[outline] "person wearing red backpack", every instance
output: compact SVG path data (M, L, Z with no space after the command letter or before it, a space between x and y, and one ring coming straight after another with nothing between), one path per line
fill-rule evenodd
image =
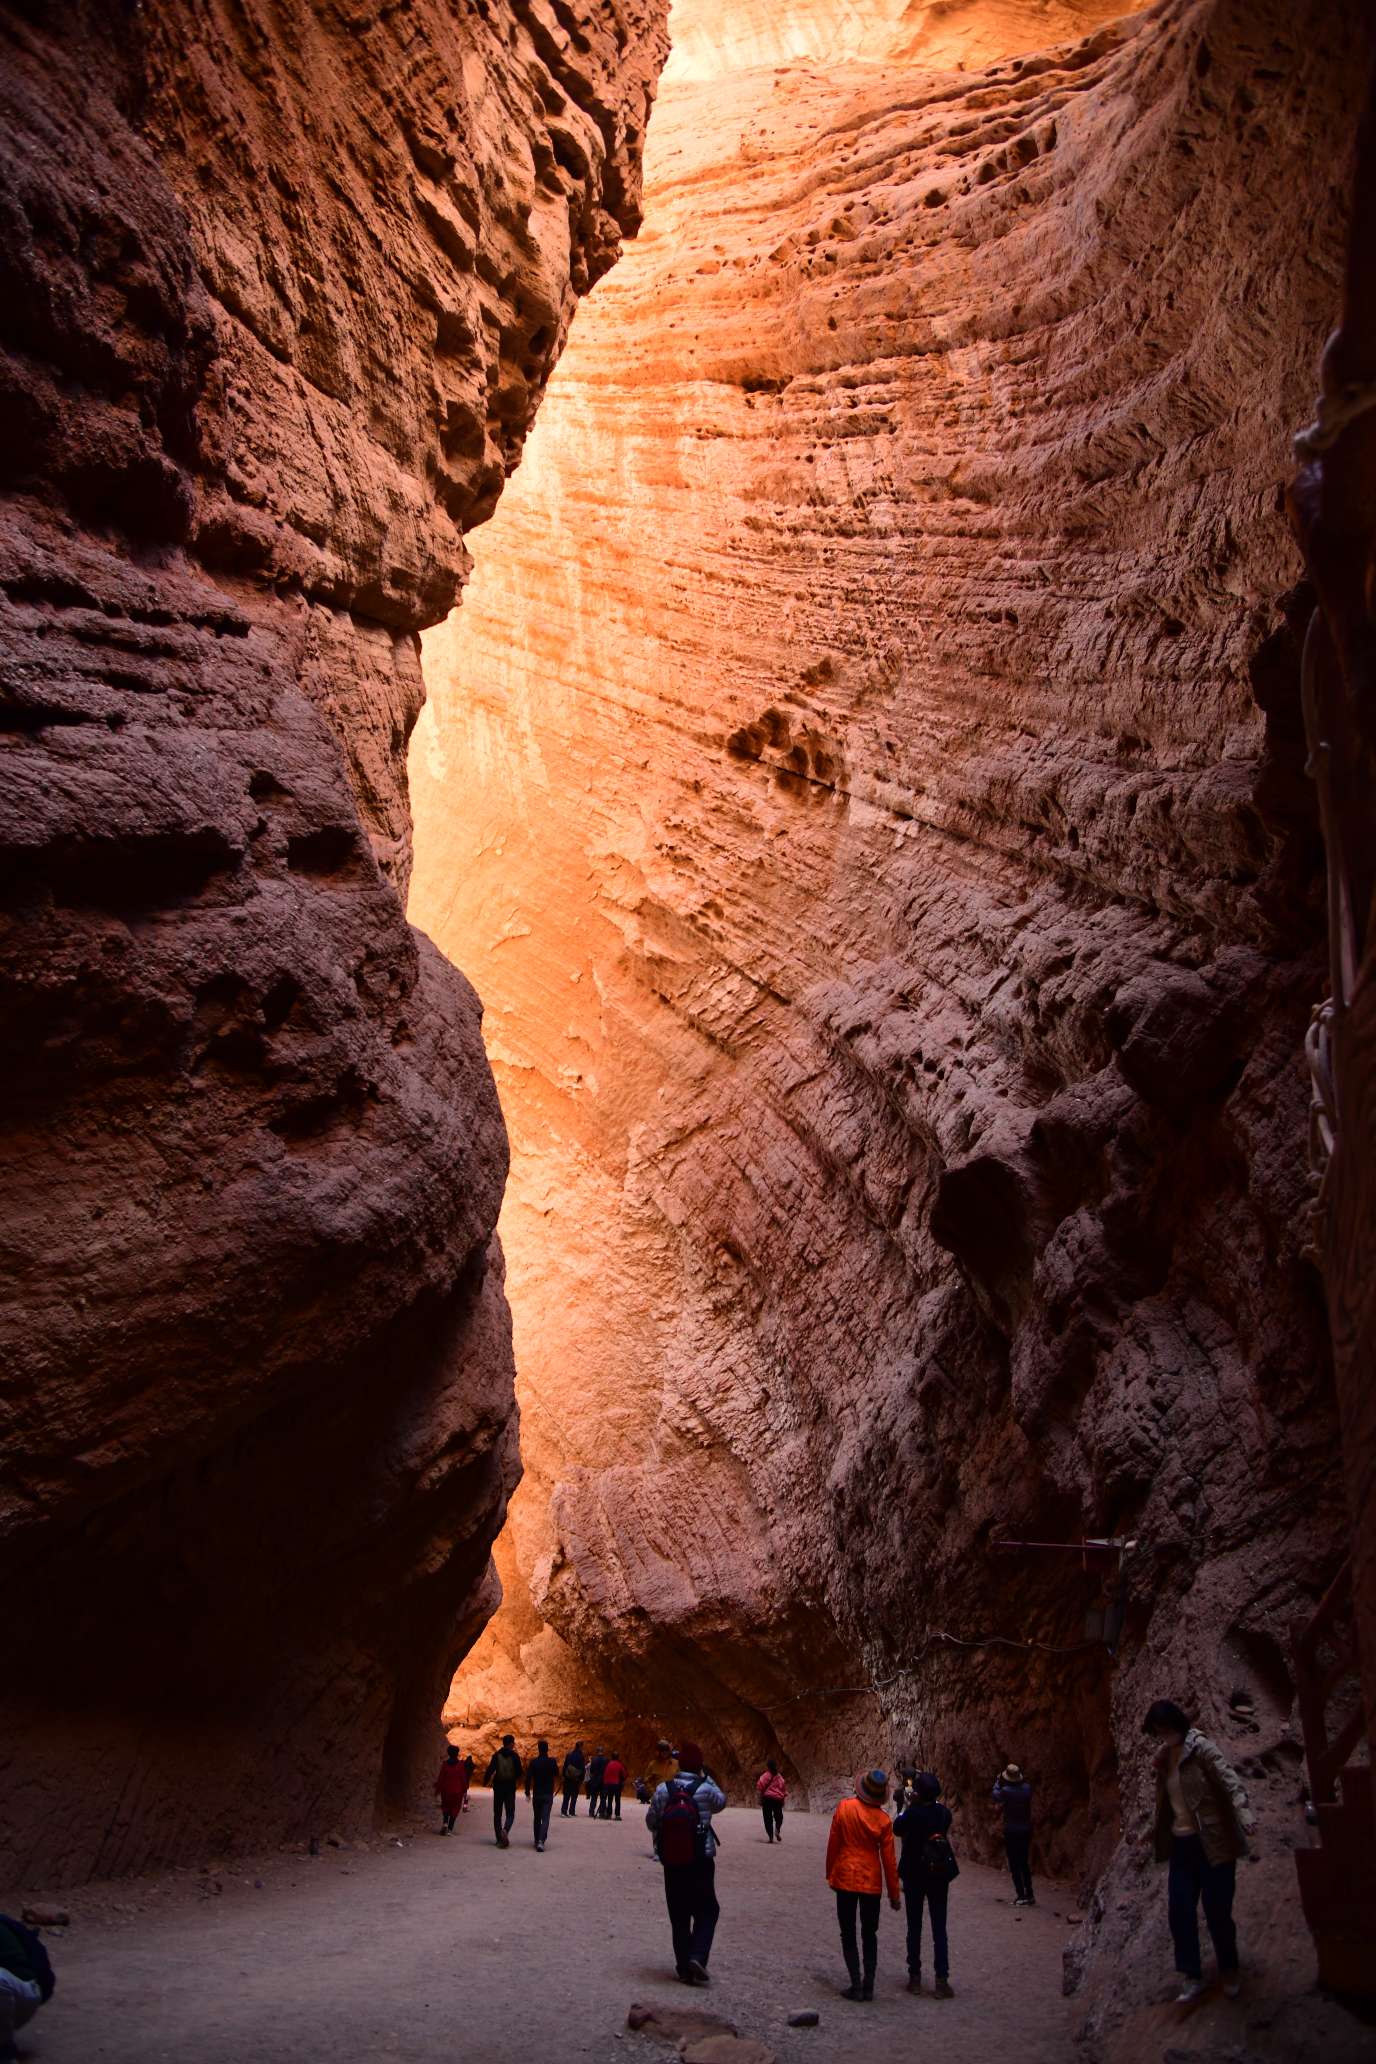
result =
M712 1814L725 1809L725 1795L704 1768L703 1752L695 1742L684 1741L678 1749L678 1773L658 1786L645 1816L664 1872L666 1903L670 1919L676 1972L682 1982L699 1986L710 1983L707 1967L720 1910L715 1891L716 1838L712 1825Z

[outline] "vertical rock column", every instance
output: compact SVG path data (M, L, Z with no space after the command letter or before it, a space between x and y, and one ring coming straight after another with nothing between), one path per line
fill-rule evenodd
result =
M0 133L0 1036L6 1056L0 1544L8 1661L0 1691L0 1871L10 1883L127 1868L368 1819L379 1797L408 1795L455 1662L493 1604L488 1551L517 1472L509 1327L493 1230L506 1169L506 1143L469 985L403 917L410 846L404 751L422 697L417 632L452 607L467 563L462 533L490 513L521 447L577 300L637 224L638 152L665 37L658 5L395 7L182 1L150 10L4 9Z

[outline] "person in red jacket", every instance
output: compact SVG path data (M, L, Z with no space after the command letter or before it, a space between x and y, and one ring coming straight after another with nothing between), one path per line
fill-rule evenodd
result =
M460 1760L458 1746L451 1744L448 1748L446 1760L440 1767L434 1788L439 1797L443 1823L440 1833L447 1835L452 1834L458 1814L465 1808L471 1764Z
M888 1792L887 1774L875 1768L857 1777L854 1797L839 1802L832 1819L826 1858L826 1882L834 1890L843 1954L851 1983L842 1996L854 2001L873 2000L877 1961L877 1944L881 1894L886 1885L891 1909L902 1911L892 1822L885 1808ZM863 1974L856 1941L857 1915L863 1951Z
M600 1813L602 1818L613 1818L619 1822L622 1794L627 1775L626 1766L614 1751L606 1761L603 1772Z

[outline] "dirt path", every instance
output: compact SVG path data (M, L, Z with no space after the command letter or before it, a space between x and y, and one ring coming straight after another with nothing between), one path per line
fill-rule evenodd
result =
M53 1948L60 1989L20 2042L35 2064L388 2064L558 2064L571 2060L669 2060L674 2052L624 2029L631 2002L706 2006L772 2046L783 2064L888 2064L934 2041L944 2064L983 2064L1004 2055L1022 2064L1066 2064L1072 2012L1058 1993L1066 1904L1047 1887L1037 1910L1014 1914L1003 1874L965 1864L951 1895L952 2002L906 1994L902 1919L884 1910L877 2001L862 2007L837 1997L844 1978L822 1869L827 1820L790 1814L783 1843L770 1848L753 1810L725 1813L717 1883L723 1910L708 1991L693 1992L673 1980L660 1872L650 1857L640 1809L620 1824L553 1819L548 1851L535 1855L524 1801L509 1852L494 1848L488 1799L480 1794L452 1840L426 1833L397 1845L225 1869L218 1896L185 1879L130 1894L112 1910L71 1901L76 1925ZM817 2029L788 2029L788 2012L819 2008Z

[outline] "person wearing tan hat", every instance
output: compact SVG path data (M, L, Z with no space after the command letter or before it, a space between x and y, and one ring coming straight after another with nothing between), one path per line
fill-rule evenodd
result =
M860 1773L856 1780L854 1797L840 1801L833 1814L826 1856L826 1881L834 1893L842 1948L850 1983L842 1996L856 2001L873 1999L877 1962L878 1927L882 1892L886 1886L891 1909L902 1911L892 1822L885 1808L888 1792L887 1773L877 1768ZM856 1938L857 1918L860 1932L859 1949Z
M1014 1906L1035 1906L1030 1863L1032 1832L1032 1787L1017 1764L1009 1762L1000 1774L993 1788L993 1800L1002 1810L1005 1851L1014 1888Z

